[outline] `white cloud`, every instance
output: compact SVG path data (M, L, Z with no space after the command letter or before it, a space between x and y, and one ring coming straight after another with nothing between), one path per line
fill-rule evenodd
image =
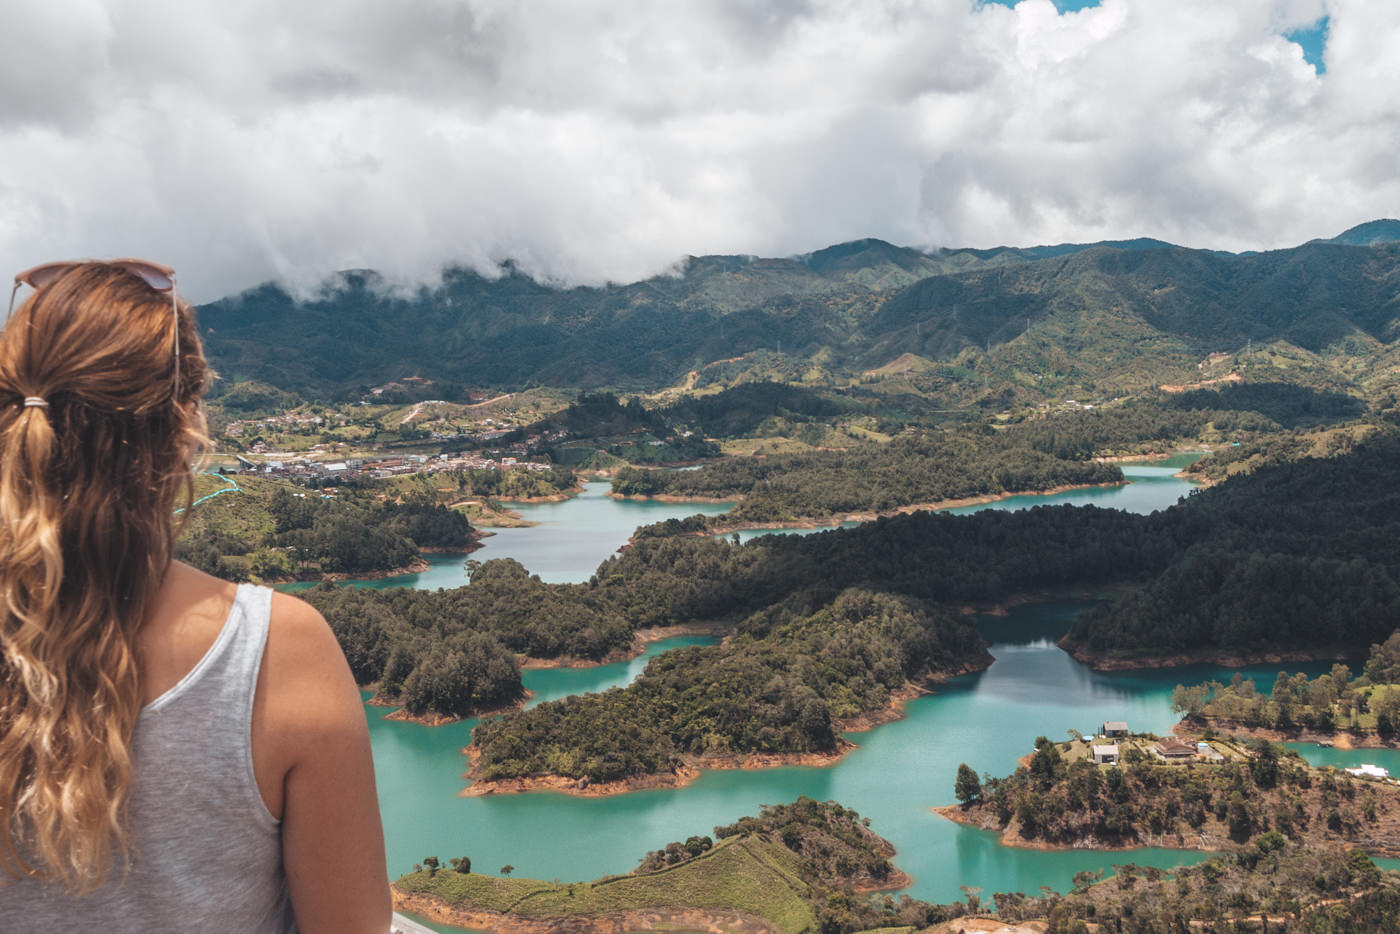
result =
M431 281L448 262L487 267L510 256L538 274L565 281L629 280L660 271L688 252L791 254L866 235L919 245L1023 244L1144 235L1227 250L1288 245L1375 217L1399 214L1400 4L1385 0L1116 0L1060 16L1049 0L1025 0L1013 8L964 0L646 3L633 0L426 0L413 4L344 0L300 3L126 0L48 0L11 10L0 43L0 259L14 269L61 256L143 254L175 264L189 293L204 300L277 276L304 286L339 268L376 267L401 282ZM1315 22L1330 16L1326 75L1319 77L1283 33Z

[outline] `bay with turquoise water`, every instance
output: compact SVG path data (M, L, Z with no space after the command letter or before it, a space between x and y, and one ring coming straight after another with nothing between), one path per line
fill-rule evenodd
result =
M1167 732L1176 722L1169 699L1175 684L1229 678L1234 670L1202 665L1161 671L1097 673L1076 662L1054 644L1075 617L1093 602L1069 600L1024 605L975 620L997 661L986 671L957 678L907 705L904 719L851 737L859 746L831 767L708 772L684 789L642 791L605 798L578 798L552 793L461 798L472 721L436 728L383 720L384 709L367 707L392 877L407 871L425 856L470 856L477 871L492 872L509 863L519 876L573 881L632 870L645 852L802 795L839 801L871 819L872 828L897 846L896 864L914 878L908 894L937 902L959 899L963 885L994 891L1067 890L1074 872L1130 862L1167 867L1204 858L1199 853L1158 849L1122 851L1035 851L1002 847L994 835L946 821L928 809L953 802L952 787L959 762L996 775L1009 773L1039 735L1061 740L1069 729L1091 732L1104 720L1126 720L1133 730ZM638 524L695 512L694 506L610 500L592 483L585 494L567 502L515 507L527 518L549 522L501 540L493 555L479 550L472 558L514 557L532 571L550 554L550 580L583 580ZM1076 502L1148 512L1172 505L1193 487L1172 475L1189 460L1123 466L1131 484L1044 496L1018 497L958 511ZM681 645L705 643L703 636L656 642L637 660L594 668L530 670L523 675L534 702L628 683L654 655ZM421 586L459 586L462 556L453 556L436 577L431 571L403 583ZM1400 771L1400 753L1368 750L1354 756ZM1299 745L1299 751L1319 765L1354 754ZM1268 689L1279 669L1263 666L1243 671ZM584 555L573 560L550 539L567 538ZM1288 666L1315 676L1324 665Z
M371 580L349 582L354 586L380 589L399 586L429 589L459 587L468 583L463 567L467 559L482 561L512 557L546 583L568 583L586 581L601 562L621 548L639 526L700 513L717 514L729 510L731 503L702 504L612 499L607 496L609 482L588 482L581 493L567 500L547 503L502 503L536 525L530 527L493 529L481 542L482 547L471 553L446 553L425 556L430 568L422 572Z

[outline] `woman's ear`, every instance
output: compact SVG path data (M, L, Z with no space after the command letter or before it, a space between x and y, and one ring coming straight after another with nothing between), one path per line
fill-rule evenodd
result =
M184 420L184 429L183 434L187 448L187 459L192 461L210 450L211 442L208 436L208 427L203 406L198 399L180 404Z

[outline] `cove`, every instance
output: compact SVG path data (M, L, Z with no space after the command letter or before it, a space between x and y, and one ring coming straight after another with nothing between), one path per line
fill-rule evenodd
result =
M468 583L463 567L468 559L483 561L502 558L513 558L546 583L575 583L588 580L600 563L626 544L636 527L699 513L718 514L729 510L731 503L673 503L645 500L618 500L607 496L609 482L586 482L581 493L566 500L544 503L501 503L535 525L530 527L493 529L481 542L482 547L471 553L448 553L424 555L429 567L425 571L371 580L348 580L350 586L378 589L397 587L429 589L461 587ZM285 585L282 590L295 591L315 585L306 583Z

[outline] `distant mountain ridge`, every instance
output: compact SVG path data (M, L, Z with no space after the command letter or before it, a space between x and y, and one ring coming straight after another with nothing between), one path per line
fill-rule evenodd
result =
M1379 244L1400 242L1400 219L1378 219L1355 226L1335 237L1322 242L1358 246L1373 246Z
M1075 385L1115 390L1194 378L1193 368L1205 355L1278 341L1314 357L1340 346L1369 358L1388 354L1400 328L1400 221L1379 219L1328 240L1252 255L1195 250L1146 239L1017 248L920 251L873 239L851 241L798 257L706 256L688 258L677 273L621 285L563 288L542 284L508 266L494 279L464 270L448 270L440 286L405 297L385 293L372 272L346 273L314 300L299 302L270 283L200 308L210 356L226 380L259 380L312 397L344 395L398 376L416 374L469 386L517 387L533 383L582 388L653 389L676 383L692 370L730 382L751 373L831 383L858 377L906 354L932 364L921 369L928 392L977 378L1032 395Z

